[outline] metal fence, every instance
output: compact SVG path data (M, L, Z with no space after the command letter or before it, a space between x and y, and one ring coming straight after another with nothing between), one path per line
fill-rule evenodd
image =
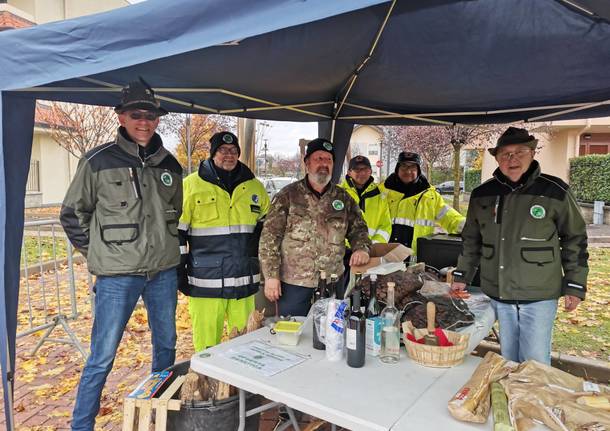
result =
M38 221L26 222L23 236L21 262L21 280L19 306L19 317L17 337L22 337L45 329L43 335L33 350L32 355L46 342L64 343L74 346L86 360L88 354L69 325L79 317L76 290L75 257L73 255L73 248L67 239L58 220L42 220ZM59 327L63 328L69 338L52 338L53 331ZM88 272L77 275L92 287L91 276ZM89 288L89 300L93 303L93 294Z

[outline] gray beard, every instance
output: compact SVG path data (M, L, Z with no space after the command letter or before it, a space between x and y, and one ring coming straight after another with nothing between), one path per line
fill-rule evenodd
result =
M332 177L330 173L329 174L319 173L314 173L309 175L312 182L313 182L318 185L323 187L327 185L330 181Z

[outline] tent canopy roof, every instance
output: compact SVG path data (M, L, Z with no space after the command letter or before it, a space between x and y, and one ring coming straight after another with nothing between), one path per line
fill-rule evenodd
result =
M0 61L0 89L13 90L28 88L37 98L113 106L118 103L120 87L140 76L154 87L167 109L178 112L221 113L262 119L300 121L342 120L363 124L428 124L481 123L587 117L610 115L610 23L603 17L610 17L610 5L598 0L565 1L561 0L425 0L415 1L353 0L349 2L329 2L325 0L263 0L253 3L240 0L166 2L162 0L150 1L97 15L0 33L0 41L5 51Z

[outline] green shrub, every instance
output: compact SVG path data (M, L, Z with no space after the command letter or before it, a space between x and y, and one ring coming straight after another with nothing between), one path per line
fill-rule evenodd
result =
M465 174L465 184L464 182L466 192L471 192L475 188L481 183L481 169L474 169L472 170L467 170Z
M596 200L601 201L610 202L610 155L589 155L571 159L569 177L570 186L577 199L581 201L592 202Z

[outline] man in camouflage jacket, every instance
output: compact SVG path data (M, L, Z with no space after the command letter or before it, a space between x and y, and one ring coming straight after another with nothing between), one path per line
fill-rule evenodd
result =
M261 271L265 280L265 295L271 301L278 301L280 315L307 315L314 290L318 283L320 270L340 276L344 273L343 259L346 238L351 245L353 252L349 265L360 265L368 263L370 242L368 230L358 206L345 190L330 182L334 159L333 143L319 137L308 144L305 157L307 176L302 180L286 186L274 197L262 231L259 248Z

